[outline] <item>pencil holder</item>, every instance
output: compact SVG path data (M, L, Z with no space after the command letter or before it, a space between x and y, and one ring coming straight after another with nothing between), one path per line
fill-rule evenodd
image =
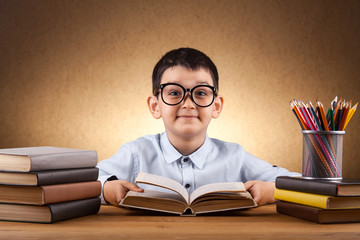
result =
M343 142L343 137L346 131L311 131L306 130L302 131L303 137L303 151L302 174L302 178L315 179L334 180L338 179L342 179L342 164Z

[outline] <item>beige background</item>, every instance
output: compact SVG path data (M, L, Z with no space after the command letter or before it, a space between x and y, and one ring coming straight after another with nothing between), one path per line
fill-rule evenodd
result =
M153 66L166 51L180 47L192 47L203 51L212 58L218 68L220 76L220 92L225 98L225 106L221 117L211 123L208 132L209 136L241 144L249 152L271 163L285 167L293 171L301 171L302 139L299 126L289 107L290 99L297 98L304 101L320 99L327 106L336 95L356 102L360 100L360 1L251 1L174 1L129 1L10 0L0 0L0 108L1 112L0 129L0 148L45 145L92 149L98 150L99 160L110 157L124 143L146 134L155 134L163 131L162 121L153 119L147 110L146 99L151 92L151 75ZM356 112L348 127L344 141L343 176L348 177L360 177L360 113Z

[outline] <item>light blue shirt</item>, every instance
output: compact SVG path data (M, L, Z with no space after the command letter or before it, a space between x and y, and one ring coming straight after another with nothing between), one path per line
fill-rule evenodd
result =
M197 151L188 156L184 156L175 149L170 142L165 132L164 133L155 135L148 135L122 145L117 152L111 157L98 163L99 173L99 179L103 185L109 177L115 176L120 180L127 180L133 183L139 172L144 172L152 174L159 175L175 180L183 185L190 193L195 189L205 184L223 182L245 182L250 180L271 181L275 181L276 177L281 175L292 176L301 176L299 173L291 172L283 168L274 166L267 162L255 157L244 150L239 144L227 142L207 137L204 143ZM139 184L140 187L146 189L153 189L157 187L149 185ZM105 203L102 195L102 203Z

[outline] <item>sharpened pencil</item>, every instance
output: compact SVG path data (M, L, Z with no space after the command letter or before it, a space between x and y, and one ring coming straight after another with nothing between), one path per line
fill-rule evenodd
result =
M321 101L316 100L316 109L309 100L307 104L306 104L300 100L295 100L290 101L290 106L301 127L302 130L313 130L311 131L304 131L304 143L309 152L307 152L304 156L303 175L307 177L333 178L337 178L341 177L341 162L337 162L341 160L341 156L338 160L339 143L336 136L344 134L344 132L332 133L329 131L340 131L344 131L356 110L358 103L351 107L351 101L347 101L340 98L340 101L337 96L330 103L330 105L325 116L324 106ZM325 130L330 132L328 133L324 133Z
M358 105L358 102L351 108L352 101L343 100L337 96L330 102L330 106L327 111L326 116L325 113L324 106L320 100L316 100L316 106L315 108L309 100L306 104L300 100L296 100L294 99L290 101L290 107L298 121L300 126L303 130L326 131L344 131L349 122L354 114Z
M350 112L347 117L345 124L343 128L344 131L346 127L349 122L354 114L357 108L358 103L357 103L349 110Z
M345 105L345 109L343 111L343 115L341 120L340 129L342 131L344 127L346 121L350 108L351 103L349 102L348 101Z
M321 102L319 101L318 100L319 106L320 114L322 122L323 122L324 128L326 131L329 131L329 129L325 116L324 108Z
M295 113L301 124L300 124L303 129L304 130L305 130L309 129L302 115L299 111L298 106L297 108L296 103L294 99L290 104Z
M313 118L317 127L317 130L321 131L322 130L321 123L320 123L315 111L315 110L311 102L309 100L308 104L309 102L309 108Z

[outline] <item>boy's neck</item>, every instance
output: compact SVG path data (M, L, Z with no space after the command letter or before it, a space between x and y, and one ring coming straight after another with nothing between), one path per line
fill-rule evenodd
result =
M178 152L184 156L188 156L193 153L201 147L204 142L206 137L206 133L198 136L186 137L178 136L173 134L169 132L167 132L167 136L171 144L175 147Z

